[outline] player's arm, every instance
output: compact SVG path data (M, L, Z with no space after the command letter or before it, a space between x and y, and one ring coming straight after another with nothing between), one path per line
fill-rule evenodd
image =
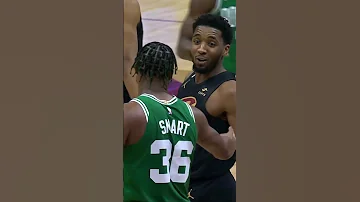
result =
M209 125L207 120L205 116L199 109L192 107L196 122L198 130L198 139L197 143L209 152L216 158L222 160L226 160L230 158L234 153L236 149L236 138L233 131L230 126L228 133L220 134Z
M192 25L196 18L203 14L205 14L211 12L214 8L216 4L216 0L191 0L189 10L181 27L180 30L179 38L176 49L177 49L177 54L180 58L191 61L192 60L191 58L190 51L192 44L192 40L193 30Z
M224 111L226 114L227 119L231 127L236 131L236 81L228 81L221 86L220 90L221 96L227 102L223 102Z
M124 113L123 130L123 144L126 145L128 140L128 138L130 135L131 130L132 126L133 120L135 117L133 117L130 109L134 107L129 103L125 103L124 106L123 113Z
M131 98L138 97L138 85L136 81L136 77L133 77L131 73L131 68L133 64L136 57L138 51L137 30L137 25L140 20L141 13L140 12L140 6L136 0L124 0L124 7L127 9L124 9L124 82L127 89Z
M127 145L132 144L139 140L145 129L147 121L143 110L138 103L134 102L124 103L123 115L124 113L123 130L123 142L124 146Z

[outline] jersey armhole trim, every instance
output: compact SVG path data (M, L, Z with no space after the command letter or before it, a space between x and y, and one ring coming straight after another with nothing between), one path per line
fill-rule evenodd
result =
M132 99L131 101L138 103L136 104L139 104L143 111L145 115L146 120L148 123L149 112L145 104L140 100L136 98Z
M224 0L215 0L216 2L215 1L215 6L210 12L210 14L216 14L214 13L218 12L222 5L222 1Z
M196 122L193 111L189 104L185 102L184 102L188 108L190 114L193 119L194 123L196 123Z

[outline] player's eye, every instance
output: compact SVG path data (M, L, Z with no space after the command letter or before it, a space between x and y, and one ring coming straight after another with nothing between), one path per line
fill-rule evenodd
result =
M193 38L193 43L197 45L198 44L200 43L200 40L195 38L194 40Z
M207 44L211 47L215 47L216 45L216 43L212 41Z

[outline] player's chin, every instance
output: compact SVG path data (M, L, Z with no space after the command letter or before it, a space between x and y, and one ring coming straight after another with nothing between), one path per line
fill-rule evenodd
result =
M193 65L193 70L196 72L202 73L207 71L207 66L204 64L199 64L195 63L194 67Z

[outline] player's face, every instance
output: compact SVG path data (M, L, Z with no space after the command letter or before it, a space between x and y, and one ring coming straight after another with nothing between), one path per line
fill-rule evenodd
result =
M227 56L229 49L229 45L225 45L221 36L221 31L210 27L204 26L198 26L195 30L192 39L192 48L191 50L192 60L194 64L193 69L196 72L204 74L211 72L222 60L223 56Z

